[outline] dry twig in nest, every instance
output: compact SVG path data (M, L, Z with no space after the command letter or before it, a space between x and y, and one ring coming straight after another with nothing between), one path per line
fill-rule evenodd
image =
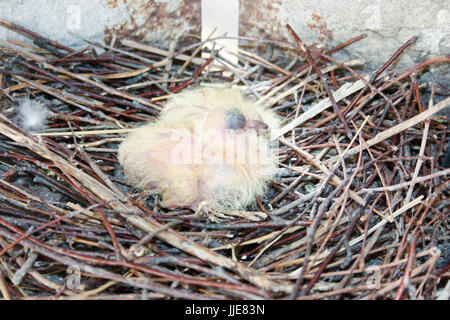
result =
M442 112L450 103L447 89L420 82L417 77L428 65L450 62L450 56L434 57L400 74L388 70L394 60L417 39L412 37L374 74L360 74L355 69L363 60L337 62L330 55L364 37L358 37L324 52L316 52L307 47L289 26L295 43L277 43L279 52L287 46L299 49L287 51L283 61L271 61L245 51L237 52L240 63L234 66L214 51L209 59L194 57L202 43L172 52L126 40L117 48L109 48L101 55L94 54L93 43L79 52L4 20L0 25L23 34L33 41L33 45L15 41L0 41L0 83L2 107L0 119L0 293L4 299L131 299L135 298L234 299L274 298L317 299L434 299L448 296L448 207L449 170L441 166L448 127ZM219 82L241 87L257 100L273 108L283 119L283 125L272 137L280 141L279 158L281 171L265 199L258 199L258 207L249 209L266 214L267 220L255 222L237 218L215 224L202 217L194 217L189 210L163 210L158 205L157 198L136 192L124 181L116 157L117 146L126 132L157 116L167 96L194 85ZM46 130L39 132L26 132L14 123L15 101L24 96L41 101L48 109ZM214 60L221 66L221 71L212 71L207 67Z

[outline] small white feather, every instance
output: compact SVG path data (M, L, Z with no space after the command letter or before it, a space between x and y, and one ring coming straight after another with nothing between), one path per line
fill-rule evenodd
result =
M33 100L29 98L23 98L18 101L17 111L17 115L15 119L16 123L26 131L40 131L46 128L47 122L48 109L44 104L37 100Z

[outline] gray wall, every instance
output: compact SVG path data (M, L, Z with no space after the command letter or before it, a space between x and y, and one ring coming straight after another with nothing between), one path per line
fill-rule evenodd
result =
M290 24L307 44L319 46L323 44L332 46L356 36L365 33L368 37L341 52L339 58L345 59L357 57L366 59L368 68L373 69L385 62L391 54L410 38L415 35L419 36L417 43L407 51L396 67L403 68L412 66L433 56L450 53L450 1L440 0L402 0L392 1L370 0L342 0L338 1L326 0L240 0L240 35L293 41L285 27L286 22ZM181 37L186 42L193 42L195 38L185 38L187 34L200 36L201 18L201 0L6 0L0 0L0 18L17 23L53 39L74 47L85 46L67 32L71 31L92 40L109 42L114 34L119 38L129 38L152 43L159 46L167 46L170 41ZM434 67L424 80L438 79L441 85L450 87L449 66ZM16 34L0 27L0 38L12 37L17 38Z

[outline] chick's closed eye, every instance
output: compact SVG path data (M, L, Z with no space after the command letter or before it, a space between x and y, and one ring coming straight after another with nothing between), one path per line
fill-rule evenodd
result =
M242 129L247 130L254 130L258 133L262 133L265 134L270 127L264 122L260 120L249 119L248 120L240 110L236 108L232 108L226 112L226 128L234 130Z
M226 113L226 124L228 129L238 129L243 128L244 124L245 124L246 120L244 116L240 110L236 108L235 108L228 110Z

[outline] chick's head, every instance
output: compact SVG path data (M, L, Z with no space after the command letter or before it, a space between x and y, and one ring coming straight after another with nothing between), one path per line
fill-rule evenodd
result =
M162 206L167 208L188 207L195 210L200 202L207 201L214 206L230 209L243 209L254 202L257 196L264 196L269 182L275 175L277 168L277 153L270 145L267 135L268 131L278 128L279 120L275 113L244 98L237 90L221 88L202 88L187 91L173 96L167 103L157 121L139 128L129 135L119 147L119 160L130 182L145 190L151 189L162 195Z

